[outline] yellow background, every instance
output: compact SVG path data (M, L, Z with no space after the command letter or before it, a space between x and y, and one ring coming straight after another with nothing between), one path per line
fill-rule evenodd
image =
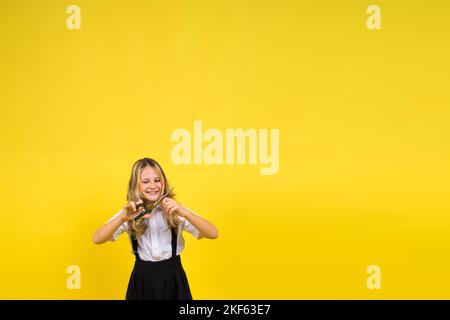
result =
M450 298L450 198L449 23L449 1L223 1L34 1L0 0L0 55L1 227L0 299L123 299L134 259L125 235L116 242L97 246L92 243L93 232L123 206L132 163L143 156L153 157L161 163L178 194L178 200L219 227L219 239L198 241L185 233L186 248L181 257L195 299L338 299ZM278 175L260 176L260 165L173 165L170 156L172 131L178 128L193 130L193 120L202 120L204 128L280 128L280 167ZM382 30L371 31L366 28L367 7L373 3L381 6ZM81 8L81 30L68 30L66 8L73 3ZM366 268L373 263L381 268L381 290L368 290ZM69 290L66 286L68 265L81 267L81 290Z

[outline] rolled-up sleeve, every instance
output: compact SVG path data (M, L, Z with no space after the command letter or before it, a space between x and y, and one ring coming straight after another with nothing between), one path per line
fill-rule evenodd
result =
M123 233L127 231L127 222L125 222L121 225L120 225L118 229L114 232L110 241L116 241L119 236ZM109 222L118 216L122 213L122 210L121 210L110 219L107 221Z
M200 233L198 229L193 225L185 218L184 217L182 218L183 224L183 230L186 231L191 234L197 239L199 239L200 235ZM195 213L188 209L190 211L195 214Z

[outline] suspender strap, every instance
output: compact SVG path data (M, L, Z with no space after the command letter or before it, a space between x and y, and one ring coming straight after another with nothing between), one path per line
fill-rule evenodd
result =
M131 239L133 251L136 257L136 258L140 260L139 254L138 251L138 244L136 236L136 232L134 231L132 231L131 235Z
M172 257L174 257L176 256L177 244L177 233L175 232L175 228L171 228L172 238L171 245L172 243Z

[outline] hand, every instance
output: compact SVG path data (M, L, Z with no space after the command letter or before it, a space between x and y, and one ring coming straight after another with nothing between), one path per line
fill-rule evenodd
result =
M140 198L137 202L131 201L126 204L123 208L123 211L121 217L124 222L126 221L130 221L140 213L143 209L142 207L138 209L136 209L137 205L143 202ZM147 218L150 217L150 213L143 215L143 218Z
M171 216L174 214L178 214L178 215L183 217L185 216L184 211L184 209L178 202L171 198L166 197L162 200L161 205L162 208L166 214L167 215Z

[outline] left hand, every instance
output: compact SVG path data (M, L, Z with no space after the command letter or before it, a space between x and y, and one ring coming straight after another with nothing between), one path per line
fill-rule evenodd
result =
M166 198L162 200L161 205L162 208L166 214L170 216L174 214L178 214L180 216L184 217L184 209L178 202L171 198L166 197Z

